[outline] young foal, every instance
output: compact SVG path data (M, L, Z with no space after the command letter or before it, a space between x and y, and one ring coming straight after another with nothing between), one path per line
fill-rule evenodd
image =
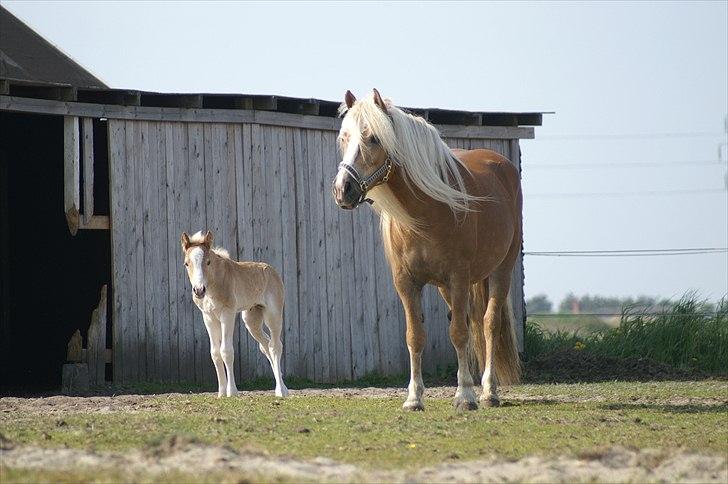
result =
M400 110L374 90L373 95L359 102L347 91L339 140L343 160L333 184L333 194L340 208L353 209L364 201L372 201L381 218L382 238L396 288L404 307L406 319L406 340L410 355L411 377L405 409L420 410L424 408L421 357L425 342L421 296L423 285L435 284L452 312L449 333L458 357L458 387L453 404L460 409L476 409L477 405L469 363L470 350L475 351L482 374L481 404L492 406L499 405L496 383L507 384L518 380L519 360L508 296L512 271L521 249L521 191L519 173L503 156L488 150L450 150L441 139L436 129L424 120Z
M241 312L247 329L259 344L260 349L270 362L276 382L275 396L286 397L288 392L281 375L280 362L282 351L281 333L284 296L283 282L277 272L269 264L253 262L238 262L231 260L227 251L221 248L212 248L213 235L209 231L204 235L200 232L191 236L183 232L181 239L184 261L193 290L193 300L201 311L210 340L211 356L218 378L218 397L233 396L238 393L235 381L233 364L234 360L233 335L237 312ZM262 328L263 321L270 331L270 339Z

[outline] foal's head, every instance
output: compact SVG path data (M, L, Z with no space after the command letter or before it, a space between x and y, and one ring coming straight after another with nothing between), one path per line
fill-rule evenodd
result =
M207 285L206 271L211 262L213 234L208 230L205 235L199 232L190 237L186 232L182 232L181 243L184 256L184 262L193 291L194 295L200 298L205 296Z
M387 105L375 88L371 97L358 101L350 91L346 91L345 104L340 108L344 115L338 139L342 158L337 175L333 181L332 192L338 206L345 209L353 209L365 200L368 190L387 181L392 170L392 162L384 148L394 135L391 125Z

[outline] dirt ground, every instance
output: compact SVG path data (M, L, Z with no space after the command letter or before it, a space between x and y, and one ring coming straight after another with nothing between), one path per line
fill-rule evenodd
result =
M728 482L728 461L725 456L698 453L678 449L670 450L631 449L613 446L575 456L546 457L531 456L516 460L493 457L472 461L453 460L413 471L364 468L323 458L308 460L282 456L275 456L259 451L236 450L228 447L209 446L174 436L153 447L121 453L64 448L46 449L15 444L0 435L0 463L7 468L44 471L120 471L153 477L175 472L194 477L216 472L256 479L279 479L294 481L357 481L494 482L515 481L538 482L659 482L670 481L693 482ZM63 415L69 413L103 413L149 411L161 404L158 395L117 395L119 396L22 398L7 397L0 399L0 419L18 415ZM291 397L324 395L356 398L371 398L404 397L405 391L401 388L292 389ZM671 404L726 405L728 396L724 399L707 398L669 397L661 400ZM450 387L427 388L426 398L451 398L454 389ZM506 389L502 396L510 400L537 400L545 398L522 391L510 394ZM599 400L599 396L559 395L555 399L565 402ZM242 392L244 396L270 395L269 391ZM180 394L167 394L172 398Z
M69 471L83 470L98 472L123 470L128 473L139 473L152 477L172 472L188 474L192 477L211 472L242 476L257 476L264 479L279 479L295 481L370 482L636 482L728 482L728 466L725 457L676 451L672 453L611 447L588 455L555 458L529 457L513 461L495 458L465 462L450 462L412 472L404 471L376 471L321 458L306 461L251 452L237 452L231 449L177 441L173 438L158 447L142 451L134 451L125 453L95 452L73 449L43 449L35 447L13 447L8 441L3 444L6 449L0 450L2 464L14 469Z

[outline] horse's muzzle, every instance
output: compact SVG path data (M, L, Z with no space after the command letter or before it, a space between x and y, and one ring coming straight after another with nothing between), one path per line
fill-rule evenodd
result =
M350 210L357 207L362 196L360 188L351 175L344 170L341 170L333 181L332 184L332 194L337 204L340 208Z

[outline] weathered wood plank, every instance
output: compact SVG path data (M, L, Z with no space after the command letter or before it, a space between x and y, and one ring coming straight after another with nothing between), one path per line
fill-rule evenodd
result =
M265 158L263 132L264 128L254 123L251 127L251 161L252 203L251 216L253 240L253 261L263 261L265 256L264 245L267 235L265 223L265 213L267 190L265 176ZM261 375L262 362L259 361L258 347L252 338L248 338L248 365L253 376Z
M313 318L313 306L310 299L309 281L314 279L313 268L309 267L311 257L310 228L309 169L308 150L305 133L300 130L292 130L292 147L289 153L293 167L293 183L295 187L294 207L296 246L297 253L295 261L296 279L296 301L298 317L297 326L297 347L294 353L294 360L288 364L288 372L301 377L313 379L313 359L311 325Z
M285 140L284 127L264 127L266 156L264 158L267 191L266 216L267 223L266 228L267 239L265 245L267 253L265 261L275 267L283 279L285 287L286 279L283 263L283 235L282 207L283 191L281 186L283 154L285 147ZM287 345L286 338L287 312L284 308L284 327L282 333L284 349ZM260 355L259 361L265 368L263 375L273 375L264 358Z
M64 116L64 210L70 232L74 237L78 230L80 218L79 214L80 208L80 155L79 122L78 117L72 116Z
M525 278L523 260L523 244L522 242L520 254L516 262L513 273L510 296L514 312L516 333L519 351L524 352L524 337L526 314L524 288L524 280ZM511 161L518 169L521 174L521 154L519 140L511 140L509 157Z
M88 344L87 353L87 360L89 371L89 382L92 386L105 384L105 368L107 309L107 286L103 285L100 292L100 298L98 306L93 311L87 337Z
M128 180L128 165L126 149L126 127L124 121L110 120L108 124L110 197L111 235L111 248L112 258L111 262L113 297L112 314L113 378L115 383L124 383L124 373L122 369L125 362L124 356L130 351L123 337L125 328L131 321L129 308L134 302L132 298L130 270L131 266L128 262L129 250L129 223L131 219L130 207L128 203L129 190L126 189L126 180Z
M129 160L129 178L130 206L133 210L130 229L131 230L130 253L128 259L134 266L132 273L135 289L134 295L135 299L133 320L128 329L127 341L137 354L136 358L129 366L129 381L141 381L146 379L147 375L146 342L146 300L144 278L144 213L142 200L144 191L144 171L143 166L148 157L148 148L146 156L144 146L147 142L144 123L127 122L127 156L131 153Z
M279 128L281 148L280 155L281 217L282 243L282 264L285 296L284 313L284 362L282 366L285 374L295 372L297 355L300 350L299 327L298 284L299 274L297 261L299 257L296 232L297 228L296 193L300 186L295 182L297 168L294 149L293 128Z
M83 225L90 225L94 212L94 155L93 132L93 120L90 118L82 118L83 134L83 170L84 180Z
M205 160L204 137L204 125L200 123L188 124L188 142L190 213L188 234L206 229L207 220L205 198ZM210 359L208 338L201 314L196 307L192 311L191 320L194 343L194 381L198 383L205 381L205 371L213 368ZM193 304L190 295L189 304ZM189 283L185 286L189 289Z
M233 256L242 261L252 259L251 247L252 243L252 237L250 221L250 204L251 200L250 187L250 150L248 145L250 138L250 125L235 124L233 127L232 140L234 156L235 210L237 215L236 228L236 239L237 251ZM236 374L241 381L250 378L248 363L248 335L242 322L236 325L236 342L235 346L236 356Z

